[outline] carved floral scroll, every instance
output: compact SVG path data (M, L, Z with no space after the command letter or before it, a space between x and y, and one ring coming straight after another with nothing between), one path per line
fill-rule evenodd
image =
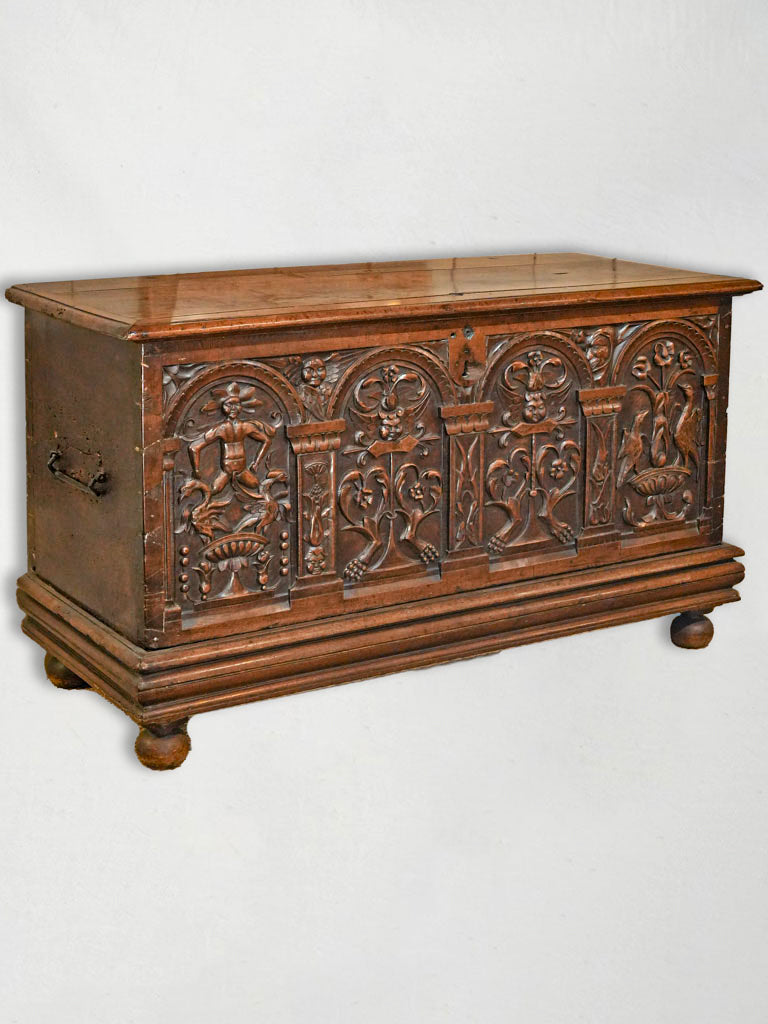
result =
M440 366L406 350L390 353L391 358L369 358L344 387L340 410L347 427L339 454L338 504L340 515L338 539L339 573L349 585L375 573L379 576L419 573L438 567L442 550L441 520L443 513L442 427L438 414L440 396L430 373L440 372Z
M574 543L581 521L578 493L583 454L580 438L580 415L577 394L580 379L574 360L583 362L581 379L589 380L587 361L576 352L567 354L558 338L542 335L528 341L524 349L512 348L501 361L490 392L496 395L501 420L489 429L487 465L485 476L487 517L486 534L488 551L498 557L511 549L548 544L570 545Z

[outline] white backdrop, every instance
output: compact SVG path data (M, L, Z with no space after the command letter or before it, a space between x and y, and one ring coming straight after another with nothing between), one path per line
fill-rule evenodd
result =
M134 760L134 725L93 694L57 692L43 677L41 651L20 634L13 582L24 569L22 313L17 307L0 307L2 506L3 741L0 756L2 1020L24 1024L118 1024L161 1019L172 1024L454 1024L766 1024L768 1009L768 683L764 661L768 568L765 552L766 298L761 294L735 301L726 536L749 550L742 603L715 611L715 638L708 652L680 652L667 640L668 620L634 625L192 719L193 753L177 773L151 774ZM763 0L647 0L635 3L559 0L328 0L312 3L84 0L68 4L5 0L0 38L2 212L0 262L3 282L285 264L576 249L768 280L768 7Z

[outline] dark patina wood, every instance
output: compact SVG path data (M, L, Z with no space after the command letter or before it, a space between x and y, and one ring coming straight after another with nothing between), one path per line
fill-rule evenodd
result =
M47 650L47 674L61 688L87 684L117 704L141 726L136 753L149 768L174 768L189 751L187 719L201 711L482 653L600 626L676 613L671 637L678 646L705 647L713 632L705 611L738 598L741 550L721 542L731 297L760 288L759 282L574 254L548 254L32 284L10 288L7 297L26 306L29 521L29 571L18 583L24 630Z

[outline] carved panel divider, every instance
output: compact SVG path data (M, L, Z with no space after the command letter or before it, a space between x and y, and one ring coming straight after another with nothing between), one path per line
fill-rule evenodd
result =
M165 605L163 611L163 628L167 629L180 626L181 614L181 607L176 598L176 552L172 530L175 518L174 513L174 473L176 457L181 445L180 439L176 437L164 439L162 462L162 492L164 523L164 575ZM188 564L188 559L179 567L183 572ZM182 557L187 558L185 553Z
M336 572L336 455L346 424L344 419L291 425L286 428L296 457L297 491L297 533L298 563L297 580L292 592L292 597L308 596L334 586L340 589L341 581Z
M616 452L617 416L627 389L623 386L579 389L579 399L586 426L584 506L584 527L578 538L578 548L619 539L620 534L615 522L616 506L616 478L615 474Z
M716 434L717 426L716 411L718 395L718 373L702 374L702 384L704 388L707 400L707 423L705 497L701 518L702 525L711 528L714 515L714 501L717 467L717 439Z
M443 406L440 410L449 439L449 467L450 497L448 511L448 551L444 565L445 569L462 568L472 564L488 565L488 556L483 544L484 534L484 484L486 432L490 424L489 417L494 409L494 402L488 401L461 405Z

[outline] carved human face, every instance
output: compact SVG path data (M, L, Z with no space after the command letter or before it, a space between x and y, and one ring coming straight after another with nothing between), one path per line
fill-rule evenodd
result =
M313 357L304 361L302 365L301 376L304 383L311 387L319 387L325 379L327 371L323 360L317 357Z
M525 393L525 403L523 411L523 418L528 422L534 423L539 422L545 418L547 410L543 393L540 391L531 391Z
M231 397L225 400L222 405L222 410L229 419L233 420L239 417L241 409L241 403L237 398Z
M396 409L384 412L380 411L379 416L380 421L379 434L382 439L388 441L395 440L403 433L402 419L405 413L404 407L397 407Z

